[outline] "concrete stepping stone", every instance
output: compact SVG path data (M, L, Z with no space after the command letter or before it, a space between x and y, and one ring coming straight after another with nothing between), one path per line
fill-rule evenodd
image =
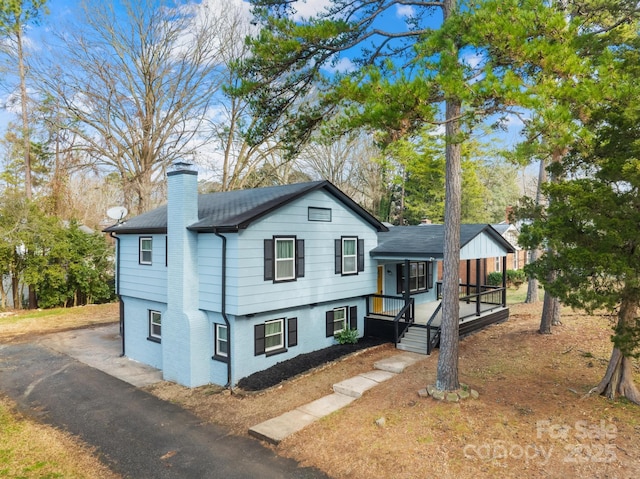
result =
M297 408L272 419L263 422L249 429L249 434L257 438L276 445L290 435L301 430L315 421L344 407L358 398L366 391L402 372L408 366L423 358L422 354L404 353L374 363L375 370L363 373L333 385L334 393Z
M301 406L296 409L319 419L338 410L354 401L357 398L337 393L334 393L302 406Z
M283 440L290 435L301 430L318 419L317 417L299 410L295 409L272 419L263 422L249 429L249 434L257 438L275 445L279 444Z
M374 387L379 384L377 381L360 376L356 376L340 382L333 385L334 392L355 398L360 398L364 392Z
M359 374L359 376L375 381L379 383L383 382L397 375L391 372L380 370L374 370L368 372Z
M403 372L405 368L424 358L424 356L416 353L403 353L380 360L374 363L374 368L380 370L398 374Z

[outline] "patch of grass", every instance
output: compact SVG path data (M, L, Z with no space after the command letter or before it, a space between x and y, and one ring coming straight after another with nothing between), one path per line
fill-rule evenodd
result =
M56 308L40 310L30 310L5 313L0 319L0 341L9 341L22 339L30 336L86 327L99 324L113 323L119 320L119 303L109 303L108 304L92 305L70 308Z
M17 413L13 403L0 395L0 448L0 477L49 479L66 478L80 478L115 479L121 478L92 456L92 450L68 434L30 420Z
M527 283L525 282L516 289L511 288L507 289L507 304L511 304L524 303L527 295ZM543 294L543 290L539 290L539 294Z

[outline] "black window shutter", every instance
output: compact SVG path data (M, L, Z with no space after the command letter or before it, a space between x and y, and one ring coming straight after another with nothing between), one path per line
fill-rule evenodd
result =
M264 280L273 280L274 276L274 243L273 239L264 239Z
M334 312L335 311L331 310L326 312L326 337L330 337L334 335Z
M427 262L427 290L431 289L433 286L433 276L434 272L433 270L434 266L434 262Z
M254 326L254 355L257 356L265 353L265 324L258 324Z
M336 239L335 242L335 273L337 274L341 274L342 272L342 243L341 239Z
M365 262L364 259L364 239L358 239L357 244L357 271L360 272L364 271Z
M396 273L397 281L397 292L398 294L402 294L403 290L403 280L402 276L403 270L403 265L401 264L397 264L397 269Z
M296 262L295 266L296 272L296 278L304 277L305 270L304 263L304 240L296 240Z
M287 322L288 324L288 337L287 344L288 342L288 347L292 347L297 345L298 338L297 327L297 318L288 318Z
M349 325L350 329L357 329L357 306L353 306L349 308Z

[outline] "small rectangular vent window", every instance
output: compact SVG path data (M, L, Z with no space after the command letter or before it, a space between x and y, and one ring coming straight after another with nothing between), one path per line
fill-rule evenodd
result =
M328 208L308 207L308 220L311 221L332 222L332 209Z

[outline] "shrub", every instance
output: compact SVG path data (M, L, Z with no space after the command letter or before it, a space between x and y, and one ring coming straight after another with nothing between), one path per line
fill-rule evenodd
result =
M488 285L497 286L501 286L502 284L502 273L500 272L493 272L488 275L487 279L487 283Z
M517 289L526 279L525 272L522 270L507 270L506 274L507 280L507 284L515 286Z
M358 329L345 329L335 334L336 341L340 344L356 344L358 341Z
M513 286L517 288L526 280L525 272L522 270L507 270L506 273L507 286L509 287ZM501 272L493 272L488 275L487 280L487 284L494 286L502 286L503 277Z

